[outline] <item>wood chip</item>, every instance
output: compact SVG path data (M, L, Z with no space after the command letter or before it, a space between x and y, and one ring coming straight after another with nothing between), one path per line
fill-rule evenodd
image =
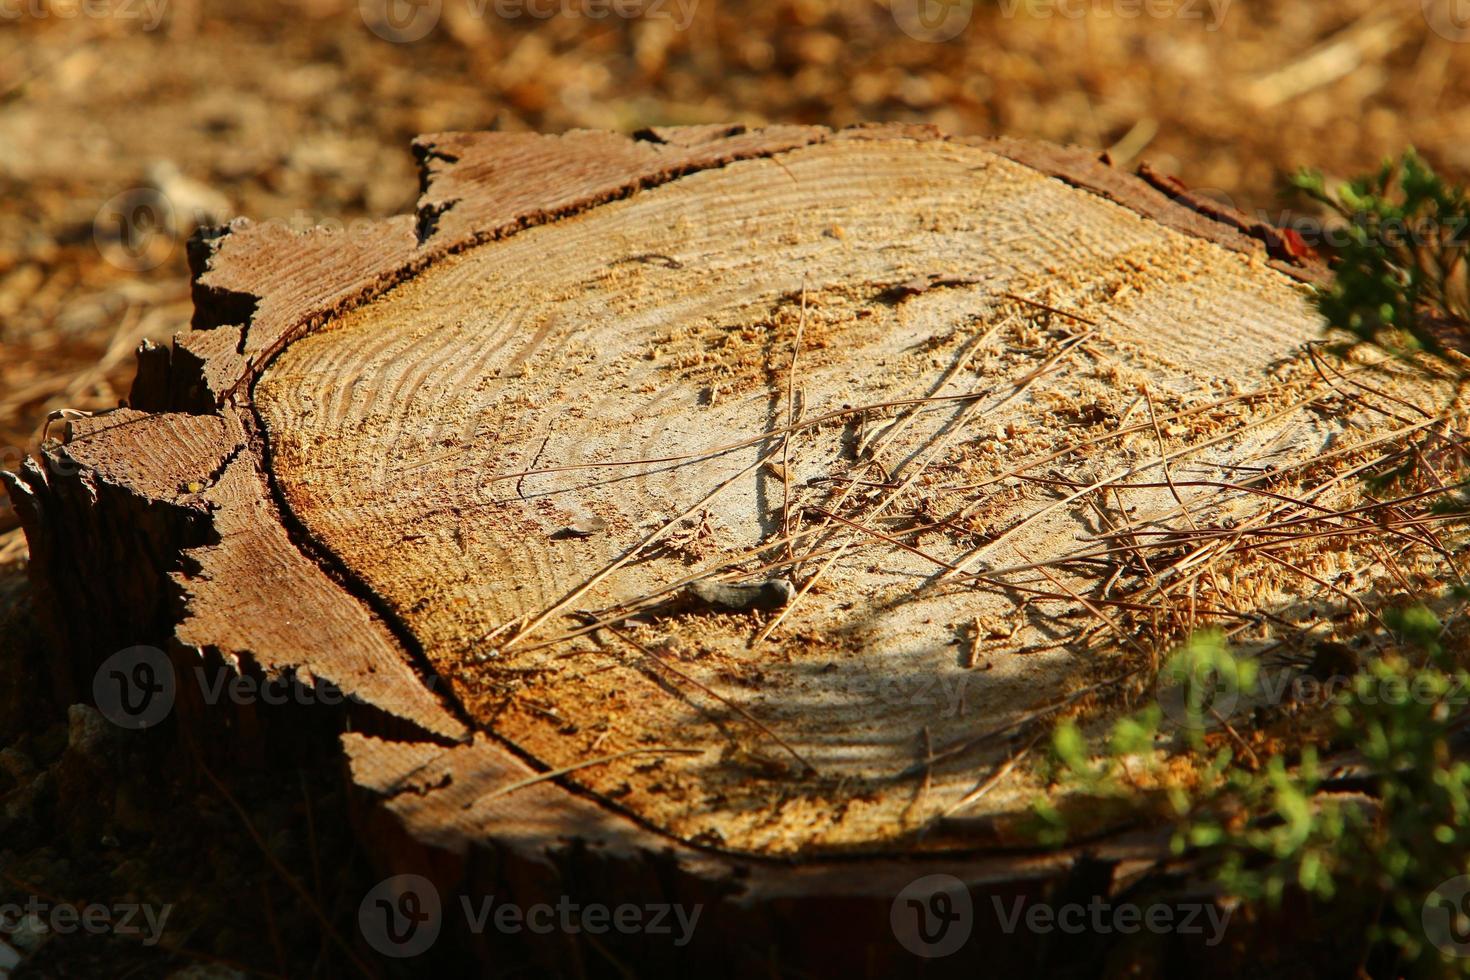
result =
M550 537L554 540L581 539L591 537L607 529L607 522L601 518L593 516L575 521L552 533Z
M705 605L737 611L773 610L785 607L796 594L796 588L788 579L778 578L755 584L735 584L701 581L692 583L688 588L688 594Z

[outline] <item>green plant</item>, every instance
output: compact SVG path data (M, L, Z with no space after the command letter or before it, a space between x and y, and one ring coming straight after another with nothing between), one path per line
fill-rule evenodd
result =
M1196 631L1167 659L1157 678L1158 704L1113 722L1110 730L1090 742L1074 721L1059 722L1040 770L1061 792L1033 806L1039 840L1055 846L1076 837L1096 815L1131 805L1136 813L1158 805L1175 820L1174 849L1201 862L1225 891L1246 902L1273 907L1290 891L1327 902L1372 925L1368 938L1376 970L1419 975L1470 975L1470 958L1456 958L1426 924L1430 912L1451 913L1456 941L1470 922L1470 900L1439 889L1470 871L1470 766L1464 744L1470 735L1470 674L1464 669L1465 645L1449 641L1444 624L1426 602L1411 600L1374 617L1385 631L1374 640L1380 655L1348 667L1328 704L1271 705L1277 731L1251 744L1241 732L1247 708L1262 697L1254 660L1238 656L1218 630ZM1470 197L1442 180L1411 150L1374 174L1330 188L1319 173L1303 172L1294 183L1339 214L1334 282L1317 290L1316 303L1329 325L1393 352L1470 353ZM1429 504L1429 513L1463 511L1467 497L1463 457L1455 455L1433 477L1443 496ZM1389 472L1364 474L1363 485L1371 496L1420 475L1421 456L1416 451ZM1316 747L1323 738L1334 760L1353 760L1349 775L1324 775ZM1442 604L1452 609L1470 598L1470 587L1450 586ZM1464 542L1445 538L1452 550Z
M1446 183L1410 148L1399 161L1387 160L1378 173L1329 187L1321 172L1303 171L1294 178L1293 185L1341 216L1345 225L1329 238L1338 258L1334 283L1318 292L1317 305L1329 324L1392 350L1421 348L1439 353L1470 340L1470 292L1467 288L1467 251L1470 247L1470 201L1463 190Z
M1326 794L1316 749L1308 744L1294 760L1275 754L1258 766L1244 766L1227 744L1208 752L1198 736L1189 737L1184 753L1194 762L1194 779L1180 782L1163 732L1158 705L1115 721L1096 756L1074 722L1061 722L1053 732L1050 772L1072 804L1038 803L1034 809L1041 841L1057 846L1069 838L1069 813L1087 813L1100 801L1120 801L1146 782L1162 791L1176 820L1175 852L1193 854L1227 893L1247 902L1277 905L1291 888L1325 901L1345 897L1375 922L1370 938L1394 955L1398 968L1425 975L1457 970L1470 976L1470 960L1447 959L1431 942L1420 922L1425 902L1444 880L1470 872L1470 764L1454 756L1451 745L1470 701L1470 678L1441 643L1442 623L1425 605L1418 604L1385 613L1395 651L1364 666L1330 704L1333 752L1357 759L1367 796ZM1184 643L1166 667L1198 678L1198 665L1239 678L1253 678L1252 665L1234 654L1215 633L1203 633Z
M1234 829L1216 816L1216 805L1206 806L1184 829L1182 842L1212 851L1221 884L1240 897L1278 902L1289 885L1326 900L1345 890L1359 900L1372 897L1381 910L1374 932L1400 952L1403 964L1429 974L1449 964L1428 941L1420 921L1425 901L1438 884L1470 870L1470 764L1453 756L1450 743L1463 719L1470 675L1457 667L1439 643L1440 623L1426 607L1417 604L1387 618L1405 643L1405 649L1367 664L1332 709L1339 745L1357 757L1371 787L1371 802L1314 795L1320 785L1314 750L1306 749L1296 772L1289 772L1281 758L1273 758L1261 775L1233 778L1228 793L1231 803L1254 817Z

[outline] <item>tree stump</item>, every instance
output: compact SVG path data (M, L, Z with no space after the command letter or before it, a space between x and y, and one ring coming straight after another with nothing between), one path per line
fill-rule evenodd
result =
M1210 575L1234 582L1232 617L1292 617L1304 583L1288 572L1130 559L1119 541L1192 522L1230 528L1262 520L1308 470L1401 425L1322 410L1332 385L1304 348L1321 333L1306 287L1324 271L1289 240L1151 173L1133 177L1080 150L890 126L839 131L794 127L659 129L635 136L452 134L419 139L424 191L417 212L358 231L297 233L240 220L194 241L197 317L170 350L145 348L129 408L69 424L68 438L7 483L30 537L36 586L58 647L57 686L87 693L98 664L125 646L166 641L176 671L207 660L250 675L340 691L341 744L364 804L358 831L388 871L420 874L450 894L651 896L710 905L693 945L622 935L616 956L656 965L739 938L730 972L774 964L876 973L909 961L897 897L914 879L951 874L973 893L977 937L948 966L1033 966L1051 938L1002 936L986 895L1114 892L1169 859L1158 831L1111 829L1083 849L1038 851L1024 824L1042 784L1015 760L1058 711L1135 701L1153 679L1147 667L1189 628L1150 590L1177 577L1197 619L1227 618ZM579 937L535 953L561 970L595 957Z

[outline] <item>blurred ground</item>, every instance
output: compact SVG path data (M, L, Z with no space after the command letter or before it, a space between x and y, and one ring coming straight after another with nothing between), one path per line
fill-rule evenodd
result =
M133 346L145 335L165 342L189 317L182 235L196 213L284 220L297 225L391 214L411 207L417 188L407 144L417 133L460 128L559 131L576 127L633 128L654 123L923 120L962 134L1010 134L1113 148L1121 162L1143 155L1195 186L1227 192L1239 205L1278 212L1282 176L1304 164L1341 176L1362 171L1412 143L1457 179L1470 172L1470 35L1417 0L1327 0L1286 4L1254 0L1054 0L996 0L977 4L957 37L938 43L912 38L914 0L794 0L670 0L655 16L590 18L600 0L443 0L443 16L421 41L394 44L370 30L362 12L387 8L389 0L94 0L113 17L75 16L80 0L5 0L0 7L0 445L4 464L32 442L49 409L107 407L127 391ZM172 228L119 225L117 195L160 187L174 206ZM567 10L547 19L499 16L495 10ZM1119 16L1140 7L1176 16ZM9 21L5 11L39 11Z
M397 0L0 0L0 468L15 468L51 410L109 408L127 393L134 346L145 337L165 343L190 317L183 240L195 222L240 214L306 226L404 212L418 193L408 142L418 133L449 129L562 130L575 127L634 128L657 123L927 121L955 133L1037 137L1110 149L1120 164L1144 157L1195 185L1286 221L1278 195L1286 174L1305 164L1344 177L1412 144L1457 181L1470 176L1470 28L1454 22L1455 0L1302 0L997 0L932 8L951 19L919 19L915 0L673 0L642 16L590 16L611 6L598 0L443 0L443 15L416 41L426 21L392 20ZM0 505L0 648L8 648L0 740L23 752L0 770L0 849L66 800L65 787L33 790L34 774L88 749L87 720L21 695L13 664L41 648L29 625L23 584L24 546L7 505ZM323 954L285 955L281 934L258 917L242 938L219 940L220 923L200 933L204 947L307 973ZM96 884L71 863L80 856L35 840L0 864L14 888L16 866L63 887ZM173 789L154 801L157 835L194 825L240 828L219 796L196 802ZM315 804L273 800L259 818L283 831ZM262 883L266 920L280 880ZM228 867L210 872L226 891L236 879ZM64 959L42 971L90 972ZM12 813L30 793L43 810Z

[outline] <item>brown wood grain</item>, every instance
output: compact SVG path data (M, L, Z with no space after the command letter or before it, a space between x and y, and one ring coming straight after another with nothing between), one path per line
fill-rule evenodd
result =
M375 712L409 723L410 734L344 733L342 749L363 804L361 834L387 868L429 868L453 887L486 889L510 876L530 895L546 867L599 882L606 892L641 881L656 893L694 895L725 904L727 929L831 952L833 943L780 937L782 917L796 907L820 918L839 908L880 925L897 888L926 872L954 873L977 888L1041 889L1064 883L1100 853L1105 892L1170 859L1162 841L1148 833L1043 856L998 848L994 827L970 826L972 854L951 837L948 854L900 849L859 862L779 860L684 839L575 780L530 782L548 764L466 710L464 693L424 683L433 668L399 598L376 589L289 504L304 486L283 487L255 399L258 380L303 339L321 337L455 257L540 227L575 220L708 171L785 158L827 143L936 144L949 139L926 127L870 127L832 133L814 126L657 128L635 137L583 132L556 136L440 134L417 141L425 188L416 211L357 233L306 232L240 221L195 243L197 328L177 338L168 361L149 353L136 400L151 411L126 410L75 424L70 442L5 482L31 543L39 596L61 655L55 668L73 690L85 690L89 669L116 646L147 639L237 660L267 673L322 677L359 700L341 712L343 730ZM1240 290L1321 280L1311 256L1284 255L1270 232L1200 207L1176 188L1117 171L1087 151L1011 141L955 140L955 147L993 154L1115 206L1161 241L1217 245L1234 260L1200 249L1239 277ZM869 958L893 953L881 937L850 949ZM99 558L124 576L89 577L78 570ZM1261 313L1246 297L1238 308L1246 318ZM966 289L961 275L943 288Z

